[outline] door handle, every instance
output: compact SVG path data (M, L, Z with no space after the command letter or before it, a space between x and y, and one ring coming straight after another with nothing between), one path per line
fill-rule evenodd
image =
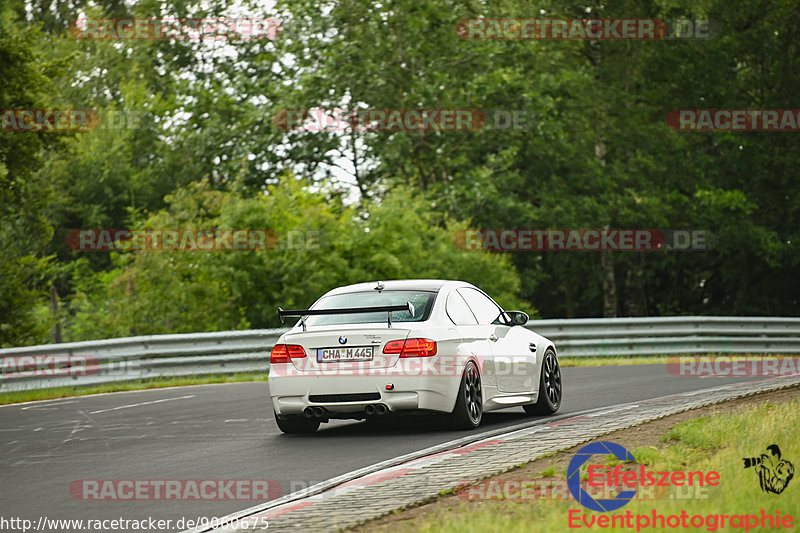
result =
M494 342L498 340L498 337L494 334L490 334L489 339L489 340Z

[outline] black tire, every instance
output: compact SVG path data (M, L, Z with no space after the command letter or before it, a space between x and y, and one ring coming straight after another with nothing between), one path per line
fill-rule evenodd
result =
M528 415L536 415L543 416L550 415L558 411L561 403L563 390L562 385L560 369L556 355L552 349L548 348L545 354L541 369L538 399L536 403L522 406Z
M275 419L279 428L283 433L292 434L314 433L320 427L320 421L317 419L311 419L300 416L286 417L280 417L275 413Z
M479 369L471 360L467 364L463 373L454 410L450 415L450 420L454 429L473 429L478 427L481 422L483 411L483 394Z

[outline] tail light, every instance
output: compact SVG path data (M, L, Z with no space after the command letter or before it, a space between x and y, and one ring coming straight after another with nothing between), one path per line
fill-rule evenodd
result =
M277 344L271 349L270 363L286 363L290 362L292 358L303 358L307 356L302 346L296 345Z
M405 340L396 340L387 342L383 350L383 354L399 354L401 358L414 357L427 357L436 355L437 351L437 346L435 341L429 339L419 338L410 338Z

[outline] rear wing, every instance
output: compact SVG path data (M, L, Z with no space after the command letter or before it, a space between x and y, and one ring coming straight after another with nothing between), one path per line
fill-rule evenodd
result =
M309 316L330 315L365 313L387 312L388 328L392 328L392 312L397 311L407 311L413 318L415 315L415 308L411 302L406 302L406 304L399 305L381 306L350 308L326 309L283 310L279 306L278 311L279 319L283 325L285 317L300 317L302 323L303 331L306 331L305 317Z

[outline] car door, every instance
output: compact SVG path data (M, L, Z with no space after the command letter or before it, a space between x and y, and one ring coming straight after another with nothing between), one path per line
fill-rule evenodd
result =
M535 388L536 346L531 344L529 332L520 326L509 326L505 315L500 307L484 293L474 288L462 288L457 290L474 314L478 323L486 328L492 352L491 363L491 371L499 391L509 393L531 393Z
M450 292L446 304L446 313L453 323L461 339L459 356L471 355L477 357L484 385L489 386L494 386L494 381L491 371L492 348L490 338L491 331L487 325L480 325L461 295L455 290Z

